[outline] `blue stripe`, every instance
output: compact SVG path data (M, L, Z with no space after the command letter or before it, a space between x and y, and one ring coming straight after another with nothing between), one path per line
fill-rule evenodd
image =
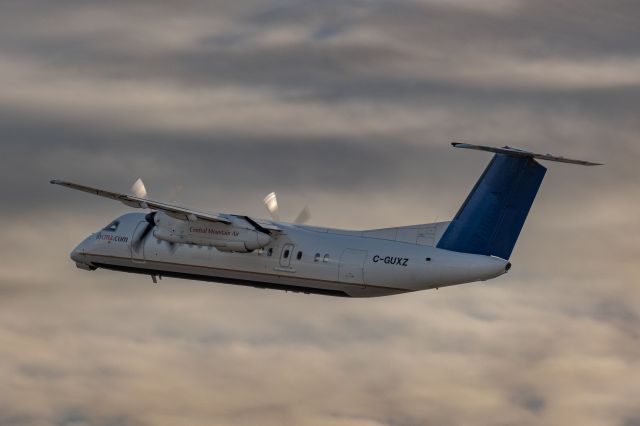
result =
M514 157L497 153L493 158L440 240L437 247L444 249L466 253L492 255L505 259L509 259L518 237L546 172L546 168L529 157Z

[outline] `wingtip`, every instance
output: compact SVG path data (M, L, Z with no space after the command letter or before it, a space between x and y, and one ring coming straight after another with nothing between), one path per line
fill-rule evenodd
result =
M59 184L61 181L57 179L51 179L50 182L52 184Z
M471 144L462 142L451 142L451 145L455 148L462 148L475 149L482 148L482 146L476 145Z

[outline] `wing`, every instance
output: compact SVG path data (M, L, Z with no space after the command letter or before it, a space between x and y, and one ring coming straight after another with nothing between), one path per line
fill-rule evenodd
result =
M171 217L180 220L202 220L229 224L233 222L221 214L216 214L204 213L182 207L137 197L120 193L103 190L60 180L51 180L50 183L107 198L121 202L129 207L162 211Z

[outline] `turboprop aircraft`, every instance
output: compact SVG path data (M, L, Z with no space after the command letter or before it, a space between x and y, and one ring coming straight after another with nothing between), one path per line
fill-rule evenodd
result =
M491 279L507 273L511 267L510 256L547 169L535 160L543 160L591 166L599 164L544 154L537 154L509 147L499 148L453 142L453 147L492 152L494 156L452 221L358 231L332 229L301 224L310 216L305 210L294 224L277 220L277 199L273 192L264 201L274 220L255 219L242 214L208 213L147 199L144 184L139 179L132 188L134 195L107 191L54 179L51 183L119 201L130 207L144 209L152 212L124 214L84 240L72 251L71 258L80 269L92 271L99 268L150 275L155 283L162 276L345 297L364 297L383 296Z

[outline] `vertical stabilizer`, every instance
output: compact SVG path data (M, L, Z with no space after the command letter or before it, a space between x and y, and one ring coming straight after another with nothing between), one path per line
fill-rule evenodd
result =
M508 260L547 170L530 156L498 153L493 158L440 240L437 247L443 249L466 253L492 255Z

